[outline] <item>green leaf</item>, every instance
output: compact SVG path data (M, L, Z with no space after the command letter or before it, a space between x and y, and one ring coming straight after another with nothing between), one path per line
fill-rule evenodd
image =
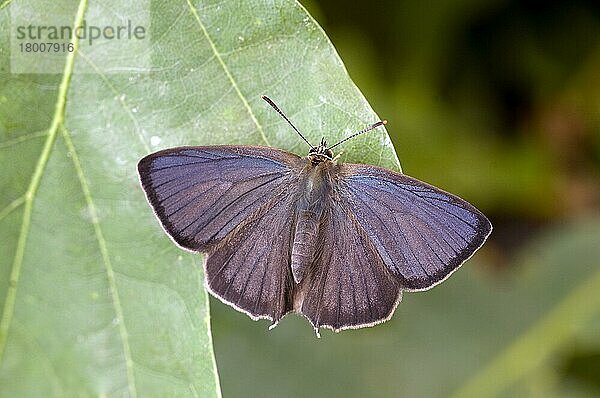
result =
M274 99L313 143L325 136L332 143L378 119L348 76L336 52L322 30L298 3L288 1L200 2L103 2L37 1L3 2L0 8L0 254L0 396L220 396L220 390L213 357L207 295L203 287L202 256L182 252L165 236L146 202L137 180L136 162L147 153L171 146L202 144L267 144L304 155L308 148L260 97L263 93ZM60 74L10 74L8 52L13 17L29 7L34 10L29 17L67 20L72 26L147 18L148 38L125 51L104 42L73 41L78 51L60 57ZM369 163L399 169L398 161L385 130L380 129L344 144L342 160ZM40 53L28 66L49 68L55 60Z

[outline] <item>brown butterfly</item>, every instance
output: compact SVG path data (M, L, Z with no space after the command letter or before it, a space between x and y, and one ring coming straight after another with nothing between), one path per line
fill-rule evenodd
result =
M343 141L328 147L325 140L313 147L270 98L263 97L310 146L308 155L303 157L270 147L246 146L217 146L181 147L163 150L144 157L138 164L140 179L148 200L166 232L183 249L205 253L205 272L210 292L224 302L256 319L265 318L272 320L274 326L288 313L294 311L305 316L317 331L321 326L338 330L371 326L389 319L401 298L402 291L427 290L444 280L482 245L492 230L491 223L479 210L460 198L408 176L376 166L357 164L338 164L331 150ZM346 139L369 131L386 123L378 122Z

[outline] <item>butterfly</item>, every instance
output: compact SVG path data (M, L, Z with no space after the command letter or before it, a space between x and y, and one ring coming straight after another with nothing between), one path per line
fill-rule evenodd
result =
M404 292L426 290L445 280L481 247L491 232L492 224L479 210L459 197L400 173L372 165L338 163L331 150L348 139L383 125L385 121L375 123L332 146L322 139L318 146L313 146L270 98L262 98L278 112L311 148L305 158L276 148L256 146L187 146L168 149L149 154L138 162L140 181L147 198L163 228L176 244L189 251L205 253L204 266L208 290L220 300L255 319L271 319L273 328L287 313L296 312L307 318L317 333L322 326L336 331L375 325L391 318Z

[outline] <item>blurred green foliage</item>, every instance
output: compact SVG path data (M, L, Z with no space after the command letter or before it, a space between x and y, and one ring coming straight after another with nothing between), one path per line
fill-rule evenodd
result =
M389 120L388 128L405 172L467 198L491 217L496 230L484 248L447 282L426 293L406 294L392 321L374 328L337 334L325 333L320 341L302 319L289 315L275 330L266 333L267 322L254 323L215 300L211 300L216 353L224 396L368 396L379 397L402 396L444 397L456 393L460 396L600 396L600 289L600 205L600 6L597 2L573 1L568 2L451 0L425 3L418 1L347 2L339 0L303 1L328 34L353 78L380 116Z

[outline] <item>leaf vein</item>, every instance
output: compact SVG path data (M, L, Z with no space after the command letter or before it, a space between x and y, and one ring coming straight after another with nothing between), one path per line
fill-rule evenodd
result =
M96 207L93 200L89 186L76 150L67 129L63 125L61 132L72 160L74 166L90 213L95 235L106 271L111 296L114 310L117 316L119 332L122 342L126 365L129 395L133 398L137 396L135 381L133 373L133 363L129 341L128 333L126 327L121 303L118 291L115 274L110 258L107 245L99 220Z
M19 197L14 200L1 211L0 212L0 221L1 221L13 211L22 205L25 201L25 195Z
M63 121L67 95L73 70L75 56L79 47L79 39L76 34L71 41L74 47L74 52L67 53L63 75L59 88L55 110L45 143L37 162L25 195L23 216L7 289L2 316L0 320L0 360L2 362L8 334L14 312L17 290L32 216L33 202L54 145L59 128ZM81 26L87 6L87 0L81 0L73 24L75 28ZM5 2L2 7L9 3Z
M7 6L13 1L11 0L8 0L4 1L4 2L0 4L0 10L1 10Z
M209 43L212 50L237 94L247 111L250 117L260 133L263 140L267 146L271 146L260 123L254 114L246 98L241 91L224 60L221 53L217 49L215 44L201 20L196 9L193 5L190 0L187 0L191 13L195 18L203 34Z
M20 143L23 142L36 138L42 137L47 135L49 131L45 130L41 130L43 131L39 131L27 134L11 139L1 142L0 143L0 149L4 149Z

